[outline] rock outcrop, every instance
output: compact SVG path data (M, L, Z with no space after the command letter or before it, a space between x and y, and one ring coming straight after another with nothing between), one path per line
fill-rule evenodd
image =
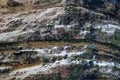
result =
M119 50L120 46L120 0L33 0L28 1L24 0L19 1L17 0L8 0L8 3L6 0L6 6L5 4L0 8L1 12L3 11L0 15L0 43L7 48L9 48L8 44L4 45L4 43L17 42L24 42L28 44L27 49L23 48L20 49L16 52L12 53L9 55L5 54L0 55L0 61L1 66L12 66L14 71L10 72L9 76L3 79L10 80L31 80L42 79L56 80L60 79L71 80L75 79L76 80L97 79L101 77L109 78L114 79L119 79L120 70L120 66L119 62L120 58ZM29 46L31 41L72 41L70 42L77 41L83 41L88 43L91 46L86 46L82 48L79 45L78 49L75 45L71 46L67 44L63 47L59 46L53 47L49 46L49 48L35 48L31 49L32 46ZM20 69L17 67L24 66L32 65L34 67ZM8 13L4 14L4 10L5 8ZM36 66L32 63L37 63L41 63ZM97 48L93 45L98 45L98 48ZM11 47L11 49L17 49ZM80 44L85 45L85 43ZM1 7L1 2L0 5Z

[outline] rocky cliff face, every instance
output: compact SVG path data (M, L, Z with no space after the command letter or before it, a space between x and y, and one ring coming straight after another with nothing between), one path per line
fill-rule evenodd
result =
M90 37L92 37L96 40L94 41L107 42L114 44L120 45L119 40L119 29L120 23L119 25L120 17L120 10L119 6L120 2L117 0L116 1L108 0L103 1L101 0L96 1L92 0L67 0L59 1L55 3L54 4L60 7L54 7L54 6L52 3L53 1L48 2L43 0L41 3L50 4L48 5L44 5L43 8L39 7L43 4L34 4L38 2L34 2L30 1L34 6L38 6L38 10L34 10L36 8L31 8L32 10L25 10L25 12L15 12L17 11L12 8L16 8L18 7L16 7L18 3L18 6L28 5L23 1L21 0L21 2L16 0L17 1L12 0L8 0L7 5L8 9L10 8L15 11L11 14L5 14L7 15L1 14L1 15L0 21L1 19L0 26L0 41L10 42L12 41L16 41L33 40L31 41L38 40L56 40L75 39L90 39ZM53 7L45 9L43 9L49 6L49 5L52 6L53 5ZM92 28L95 30L94 31L90 29ZM13 5L15 7L11 8ZM28 4L29 6L31 5L29 4ZM54 0L56 1L58 0Z
M1 52L0 56L0 75L0 79L5 80L35 80L39 79L48 80L59 80L57 79L66 80L73 80L73 79L77 80L96 79L115 79L119 80L120 70L120 62L119 64L120 56L120 17L120 0L0 0L0 43L1 45L0 50L6 49L10 50L11 49L17 52L11 52L9 55ZM66 46L62 47L58 43L54 46L48 45L45 41L64 41L64 40L69 42L79 41L71 45L66 44ZM23 42L22 46L26 42L28 46L25 45L25 47L17 50L16 45L21 45L16 43L11 45L12 42ZM32 44L36 41L43 41L43 43ZM23 69L19 69L19 65L23 67ZM38 48L42 44L42 48ZM83 41L83 44L78 42ZM28 68L28 65L33 66ZM1 66L7 66L5 68ZM7 74L1 74L5 72ZM44 48L43 46L48 46ZM25 68L26 66L27 64L27 68Z

